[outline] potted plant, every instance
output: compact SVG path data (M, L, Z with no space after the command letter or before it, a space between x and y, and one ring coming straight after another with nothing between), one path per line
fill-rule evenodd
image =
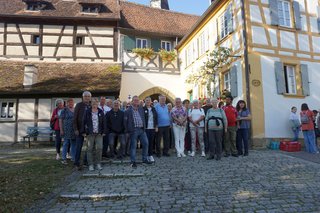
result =
M177 56L176 52L174 50L172 51L168 51L164 49L161 49L159 53L160 56L164 62L171 62L175 60L176 60Z
M154 50L151 48L135 48L131 51L134 53L139 56L143 59L148 59L150 60L155 54Z

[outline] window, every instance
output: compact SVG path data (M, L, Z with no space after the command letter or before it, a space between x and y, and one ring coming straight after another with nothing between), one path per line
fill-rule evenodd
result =
M219 18L219 25L220 35L220 39L222 39L228 35L233 31L233 23L232 10L232 6L230 5L227 9Z
M193 49L191 44L186 50L186 64L187 66L191 64L193 61L193 57L192 59L193 55Z
M84 36L77 36L76 39L76 45L84 45L85 38L84 37Z
M203 55L206 51L206 39L204 31L199 37L198 39L199 49L199 56Z
M296 83L295 68L294 66L286 65L284 65L284 73L285 79L286 93L291 94L297 94Z
M228 72L224 74L224 89L225 89L229 91L231 91L231 76L230 72Z
M40 36L38 35L32 35L32 36L31 40L32 39L31 43L34 44L40 44Z
M172 49L172 45L170 41L161 41L161 49L168 50L166 51L171 51Z
M85 13L99 13L100 7L97 5L89 5L83 4L82 7L82 12Z
M136 48L147 48L148 46L148 44L147 39L145 39L137 38L136 41Z
M0 116L0 120L3 119L14 119L14 115L15 109L14 110L15 102L13 101L0 101L1 107L0 114L1 112Z
M279 0L278 3L278 9L279 25L287 27L291 27L291 21L290 6L290 2L288 1Z
M42 2L28 2L27 5L26 10L31 11L39 11L43 9L46 5L41 3Z

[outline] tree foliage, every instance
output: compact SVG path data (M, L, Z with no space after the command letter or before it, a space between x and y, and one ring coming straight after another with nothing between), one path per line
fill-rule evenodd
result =
M208 90L211 94L215 94L215 91L216 87L213 88L213 91L211 91L211 83L213 82L215 83L219 72L221 68L229 64L230 64L231 57L231 48L219 47L207 55L207 60L205 61L203 66L201 66L200 70L195 71L190 74L187 78L186 82L189 83L201 85L206 85Z

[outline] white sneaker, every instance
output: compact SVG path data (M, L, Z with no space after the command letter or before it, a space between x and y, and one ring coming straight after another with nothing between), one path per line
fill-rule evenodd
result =
M182 157L186 157L186 156L183 152L181 153L180 153Z
M56 156L56 160L60 160L60 156L57 152Z
M189 156L194 157L195 156L195 152L191 152L189 155Z
M201 155L203 157L205 157L206 156L204 150Z
M149 161L151 162L155 162L154 158L152 157L154 156L149 156Z
M188 155L192 154L191 153L190 149L188 152Z
M67 159L71 159L71 157L68 152L66 156Z
M94 171L94 166L92 165L89 166L89 171Z
M98 170L102 170L102 168L101 164L97 164L97 168Z
M177 157L180 158L181 158L181 154L179 153L177 153Z

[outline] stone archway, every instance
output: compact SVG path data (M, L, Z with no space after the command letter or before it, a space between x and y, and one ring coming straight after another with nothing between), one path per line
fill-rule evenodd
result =
M159 87L154 87L152 88L151 88L145 91L139 95L139 99L145 99L147 97L151 96L155 94L161 94L166 96L168 101L172 103L174 103L175 97L176 97L173 93L166 89Z

